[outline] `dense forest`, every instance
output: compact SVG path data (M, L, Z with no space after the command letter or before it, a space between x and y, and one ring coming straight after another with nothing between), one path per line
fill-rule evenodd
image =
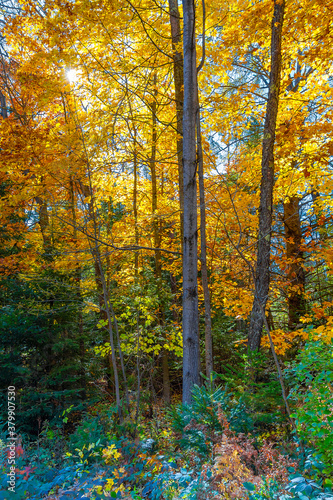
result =
M246 500L333 499L333 0L96 0L1 0L0 67L0 420L0 500L130 499L135 500Z

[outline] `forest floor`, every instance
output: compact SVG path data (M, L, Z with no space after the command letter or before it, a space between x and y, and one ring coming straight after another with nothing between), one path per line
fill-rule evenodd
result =
M137 415L135 400L121 424L115 406L106 401L88 406L84 412L66 410L61 427L45 421L37 438L33 439L23 436L16 449L15 492L8 490L8 451L5 434L1 435L0 478L0 500L104 500L110 498L133 500L288 500L294 498L301 500L333 500L332 484L333 472L332 460L333 440L331 417L322 441L314 438L301 440L294 434L283 405L277 380L271 379L251 390L235 387L231 390L227 385L212 386L206 382L202 387L194 386L192 405L182 405L177 397L172 406L166 406L161 400L152 404L147 393L143 398ZM321 422L320 427L322 434L325 429ZM328 407L331 412L331 401L327 401Z

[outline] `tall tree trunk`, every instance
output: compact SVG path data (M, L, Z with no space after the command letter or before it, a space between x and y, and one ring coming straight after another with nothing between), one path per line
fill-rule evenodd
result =
M153 232L155 252L155 275L158 285L158 290L160 290L162 277L161 256L161 252L159 249L161 245L159 222L157 215L158 201L157 181L156 170L156 158L157 136L157 118L156 113L157 109L156 102L156 93L157 78L155 73L154 78L154 84L155 88L154 95L154 99L151 106L152 116L152 146L150 162L152 193L152 206L153 228ZM168 360L168 354L166 350L163 350L162 355L163 390L163 400L169 405L171 401L170 396L170 382ZM159 295L159 302L158 321L162 329L165 321L161 297Z
M184 77L183 137L183 166L184 188L184 232L183 255L183 402L188 404L191 400L191 394L194 384L199 384L199 332L198 309L197 264L197 199L196 176L196 136L197 86L196 51L195 28L195 9L193 0L183 0L184 30L183 28Z
M184 98L183 53L179 48L182 38L180 16L178 5L178 0L168 0L170 20L172 46L173 68L175 93L176 107L176 116L177 124L176 128L177 134L177 154L178 174L179 196L180 222L180 232L181 250L183 255L183 247L184 231L183 227L184 207L184 190L183 167L183 104ZM162 356L163 370L163 388L164 400L171 403L171 394L168 361L168 353L165 351ZM177 282L173 275L171 275L172 291L174 295L174 303L176 302L177 288ZM177 315L174 308L174 320L178 321Z
M83 387L83 398L87 397L86 396L87 380L86 378L84 365L85 355L86 349L84 340L83 321L83 313L81 287L81 267L79 262L76 262L75 269L74 273L75 277L75 282L76 294L78 305L78 325L80 348L80 353L81 357L80 364L80 373L82 381ZM72 236L74 241L76 251L78 251L77 221L76 212L76 199L75 192L74 183L72 175L70 175L69 184L69 198L71 215L73 226L73 232Z
M302 239L302 235L299 208L299 198L293 195L284 206L284 221L286 244L286 254L288 261L287 275L289 280L288 293L288 328L291 330L297 329L300 316L304 315L305 309L304 291L305 287L305 275L303 267L304 257L301 249Z
M155 73L153 80L153 83L155 88L154 93L154 98L151 105L152 121L152 144L151 155L149 163L151 174L152 198L152 217L153 233L155 253L155 261L156 275L157 279L161 279L161 259L160 244L159 223L157 214L158 202L157 184L156 167L156 158L157 136L157 118L156 113L157 109L156 98L157 91L156 93L157 77Z
M208 281L207 256L206 220L206 209L205 198L202 141L201 130L200 107L198 81L197 84L197 121L196 125L197 135L197 151L198 171L199 187L200 209L200 250L201 274L204 298L205 322L205 361L206 375L210 380L213 369L213 349L211 323L211 308L210 293ZM204 65L205 59L205 0L202 0L203 16L202 49L202 54L201 61L197 69L197 75Z
M259 222L259 228L257 258L256 266L254 299L253 303L248 336L248 346L251 351L255 351L259 350L261 341L263 322L264 322L263 313L265 310L268 297L270 280L270 256L271 240L272 218L272 209L274 178L274 148L280 84L281 74L281 51L282 29L284 16L285 0L274 0L274 11L272 23L271 48L271 67L269 85L269 92L265 119L263 143L262 144L262 173L260 193Z
M138 174L137 155L137 134L135 126L134 128L134 146L133 163L134 175L133 198L133 210L135 229L134 227L135 235L135 245L138 246L139 244L138 220L137 189ZM138 277L139 259L139 255L138 251L135 251L134 258L135 276L136 280Z
M183 70L183 54L179 49L179 45L181 41L181 34L180 17L178 5L178 0L168 0L169 8L171 31L173 58L173 65L176 107L177 131L177 157L178 169L179 191L180 220L181 238L181 245L183 248L183 223L184 201L183 168L183 108L184 92L183 87L184 83Z
M200 249L201 275L204 298L205 324L205 362L206 376L210 379L213 368L213 347L212 340L211 317L211 308L210 293L208 281L207 256L206 225L206 211L204 186L203 165L203 156L201 134L199 100L198 98L197 121L197 142L198 164L199 191L200 203Z

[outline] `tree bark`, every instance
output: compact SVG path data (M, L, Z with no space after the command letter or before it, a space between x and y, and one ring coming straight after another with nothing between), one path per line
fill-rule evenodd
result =
M301 225L299 211L299 198L293 195L284 206L284 221L286 244L286 254L288 261L287 275L289 283L288 290L288 327L291 331L297 329L300 316L304 315L305 309L304 291L305 287L305 275L303 267L304 257L301 249L302 237Z
M184 96L183 119L183 167L184 189L184 227L183 260L183 403L189 403L191 399L191 393L194 385L199 383L199 336L197 270L197 198L196 175L196 139L195 134L196 126L197 92L196 48L195 33L195 12L193 0L183 0L184 25L183 36L184 70Z
M269 85L269 92L265 119L263 143L262 144L262 172L260 194L258 245L255 280L255 294L253 303L248 336L248 346L251 351L257 351L260 347L261 338L264 319L261 310L265 311L269 291L270 277L270 257L271 241L272 219L272 209L274 178L274 148L280 84L281 74L281 51L282 29L284 16L285 0L274 0L274 11L272 23L271 46L271 67Z

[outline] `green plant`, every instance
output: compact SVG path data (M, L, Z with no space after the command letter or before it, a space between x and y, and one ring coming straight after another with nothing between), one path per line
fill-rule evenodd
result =
M332 403L333 395L333 343L324 343L321 339L316 340L310 339L305 345L302 351L286 372L291 386L292 386L289 397L295 404L294 416L300 437L315 447L317 456L322 460L325 466L322 472L330 477L333 473L333 407Z
M269 352L244 352L239 360L236 367L226 363L223 367L223 373L217 376L227 385L228 389L233 395L232 402L241 403L251 421L251 423L248 418L246 423L235 419L233 426L237 432L246 432L255 430L260 433L267 431L282 423L284 419L281 413L281 406L283 406L283 402L280 385L272 358Z
M192 393L192 403L189 405L181 405L173 407L169 410L169 414L173 430L179 434L180 444L183 449L195 449L199 454L204 455L210 451L215 441L215 433L220 433L223 429L219 416L221 409L227 416L231 428L237 432L247 432L252 428L252 423L242 399L234 399L228 389L221 386L213 386L217 376L214 374L212 380L206 380L202 387L194 386Z
M75 453L66 452L64 457L70 459L80 466L85 467L94 463L97 461L97 457L101 457L100 450L100 439L95 443L91 443L90 442L88 446L84 445L81 449L76 447Z
M106 446L108 441L108 437L106 434L100 419L98 416L93 416L86 414L82 421L76 428L74 432L68 438L68 451L72 453L77 449L84 449L84 445L87 449L91 443L95 443L99 442L99 445L101 448Z
M285 489L289 492L293 494L293 498L297 498L301 500L319 499L326 500L333 500L333 496L331 488L328 488L324 485L300 475L298 475L291 478Z

